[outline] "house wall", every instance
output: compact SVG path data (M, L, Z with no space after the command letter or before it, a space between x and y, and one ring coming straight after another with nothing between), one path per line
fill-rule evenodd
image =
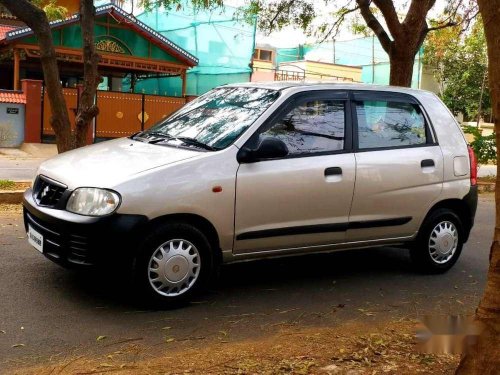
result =
M192 95L200 95L217 85L249 81L252 70L250 65L255 45L255 20L249 23L239 21L237 15L238 9L229 6L212 11L194 9L191 3L186 0L181 0L182 7L175 11L169 11L162 8L156 8L151 11L137 15L137 18L198 58L199 64L187 72L187 94ZM161 92L173 93L180 92L177 78L160 78L158 79L147 79L137 84L137 90L145 90L146 93Z
M25 104L13 103L6 103L0 102L0 147L18 147L23 143L24 139L25 107Z
M362 69L359 67L354 67L342 65L322 63L323 62L306 61L305 65L306 73L306 79L335 79L335 77L340 77L348 79L357 82L361 82Z
M134 30L112 26L119 24L113 18L106 16L96 18L96 22L104 23L109 22L111 28L101 24L96 24L94 27L95 38L96 42L102 39L114 40L118 45L123 46L127 54L139 57L156 59L170 62L179 63L177 59L167 53L151 42L136 33ZM81 29L80 25L75 24L58 29L53 29L52 32L55 47L65 47L82 49L82 44ZM37 44L36 36L29 36L21 40L20 43Z

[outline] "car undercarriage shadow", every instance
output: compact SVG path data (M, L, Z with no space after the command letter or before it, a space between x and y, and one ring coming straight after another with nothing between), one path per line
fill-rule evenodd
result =
M325 288L331 285L332 280L343 280L344 284L351 283L353 288L371 284L379 279L396 278L415 275L410 262L407 250L399 248L389 248L385 247L327 253L275 258L230 264L222 266L218 276L204 294L200 295L197 299L215 301L222 303L226 300L238 298L243 301L246 295L252 295L261 290L279 289L284 294L295 292L300 288L304 292ZM131 278L127 271L107 268L99 271L76 272L64 270L57 273L57 285L63 294L77 303L87 303L104 304L119 309L142 308L152 308L134 296Z

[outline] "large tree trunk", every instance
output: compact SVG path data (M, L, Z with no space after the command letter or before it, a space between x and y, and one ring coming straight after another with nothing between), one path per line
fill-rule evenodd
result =
M396 86L411 87L412 78L413 74L414 58L415 54L407 53L407 51L402 51L404 52L393 50L390 55L390 85Z
M27 0L0 0L12 14L28 25L34 32L40 48L40 55L44 78L44 82L50 105L52 114L50 121L55 134L58 152L63 152L86 145L88 133L93 119L98 113L98 109L94 104L97 87L100 81L98 70L99 55L95 52L94 39L94 30L95 8L92 0L81 0L80 9L83 49L83 78L84 82L78 105L75 128L72 130L62 89L54 45L50 25L45 13Z
M497 175L495 197L496 214L493 241L490 252L490 263L485 291L476 312L476 320L485 327L478 340L477 344L473 346L469 352L464 355L457 370L457 374L475 374L479 375L498 374L500 367L500 168L500 153L497 153ZM500 18L500 0L478 0L484 26L488 50L490 86L490 90L495 128L497 149L500 150Z
M13 14L29 26L33 31L37 38L40 49L40 56L45 85L52 112L52 116L50 121L55 133L58 151L63 152L71 149L71 130L69 117L67 112L65 99L62 92L62 88L51 31L47 17L45 13L30 2L25 0L0 0L1 3Z
M75 133L73 139L73 148L77 148L83 146L87 143L87 137L94 118L100 112L94 103L97 87L100 81L100 77L98 71L99 56L96 52L94 42L94 30L95 8L92 0L80 0L80 11L82 35L83 54L84 64L84 79L83 88L80 97L76 119Z

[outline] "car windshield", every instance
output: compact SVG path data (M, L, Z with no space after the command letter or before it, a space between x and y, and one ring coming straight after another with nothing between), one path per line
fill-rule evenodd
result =
M148 130L142 133L145 137L156 136L166 138L161 142L179 141L190 146L215 150L223 149L235 141L276 99L279 95L279 91L259 88L231 87L226 87L213 90L191 102L168 118L158 123Z

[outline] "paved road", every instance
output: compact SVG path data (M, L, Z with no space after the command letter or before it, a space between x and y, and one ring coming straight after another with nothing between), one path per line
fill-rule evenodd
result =
M0 155L0 179L6 179L16 181L28 181L32 180L40 163L45 159L41 158L16 158Z
M421 275L412 271L406 251L398 249L376 249L262 261L228 266L223 268L220 280L207 294L185 308L169 311L150 311L131 302L126 281L120 276L83 275L66 271L46 260L27 244L19 215L0 217L0 369L53 356L57 359L68 354L101 353L118 349L120 343L126 340L153 348L165 348L165 337L174 337L175 341L167 348L195 347L213 339L231 341L273 333L283 327L302 325L333 325L352 320L367 321L405 317L416 317L425 313L472 313L484 288L487 267L489 246L493 228L494 208L491 196L482 196L475 227L460 259L453 269L443 275ZM106 336L106 340L96 341L97 336ZM11 347L17 344L25 344L19 347Z

